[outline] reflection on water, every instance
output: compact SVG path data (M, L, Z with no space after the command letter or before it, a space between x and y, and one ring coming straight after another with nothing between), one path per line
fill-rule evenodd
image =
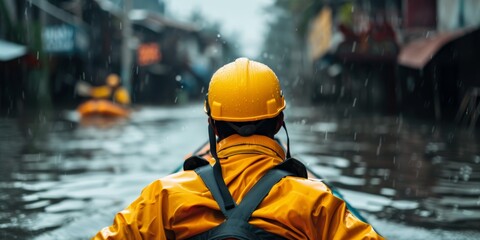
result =
M174 170L180 165L183 156L206 141L206 119L199 105L171 108L143 108L133 114L130 120L96 119L80 120L71 112L54 116L52 122L36 116L25 119L0 119L0 239L84 239L91 236L102 227L111 224L114 214L132 201L149 182ZM480 238L480 195L480 148L476 134L396 117L344 117L316 108L288 109L287 116L292 142L292 153L329 181L339 187L346 198L366 215L381 233L392 239L465 239Z

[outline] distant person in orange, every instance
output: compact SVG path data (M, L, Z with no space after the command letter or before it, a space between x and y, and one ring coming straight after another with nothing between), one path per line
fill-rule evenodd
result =
M77 109L81 116L94 115L110 116L125 117L129 115L130 111L128 107L131 103L128 91L120 85L120 80L118 74L109 74L106 79L106 85L95 87L90 86L88 83L80 81L77 83L76 90L79 95L84 96L91 97L91 99L81 104Z
M130 102L130 97L128 91L120 85L120 80L118 75L112 73L107 76L106 81L106 85L97 87L91 87L88 95L95 99L102 99L109 100L116 103L123 105L129 105L131 101Z

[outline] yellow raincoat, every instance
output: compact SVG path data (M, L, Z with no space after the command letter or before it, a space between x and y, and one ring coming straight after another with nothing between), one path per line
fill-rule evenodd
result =
M110 99L115 102L121 104L125 105L129 105L130 103L130 97L126 89L122 87L117 87L113 88L107 85L104 86L94 87L90 90L90 95L95 99ZM113 95L112 93L113 90Z
M143 190L140 196L127 208L116 215L112 226L104 228L93 239L185 239L209 230L223 222L224 218L216 202L198 175L193 171L186 171L170 175L153 182ZM333 195L328 187L320 181L293 177L285 177L276 184L254 212L249 222L254 225L274 234L282 236L288 239L384 239L375 232L371 226L359 220L347 210L345 202ZM248 137L242 137L238 135L232 135L218 143L218 155L221 160L224 180L237 204L241 201L251 188L268 170L282 162L285 157L285 153L277 142L267 137L255 135Z

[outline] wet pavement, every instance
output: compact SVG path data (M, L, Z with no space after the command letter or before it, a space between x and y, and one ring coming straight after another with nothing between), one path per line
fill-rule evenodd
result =
M172 107L142 107L135 112L130 120L98 119L80 120L74 112L69 111L52 114L38 114L18 119L0 118L0 239L87 239L103 227L111 224L115 213L121 210L138 196L142 188L152 181L173 171L181 164L184 156L207 140L206 119L200 104ZM379 232L390 239L480 239L480 152L479 133L404 117L390 117L353 113L347 108L340 111L323 107L288 108L286 115L291 139L292 154L304 162L331 183L339 187L345 198L367 218ZM278 136L285 139L283 130Z

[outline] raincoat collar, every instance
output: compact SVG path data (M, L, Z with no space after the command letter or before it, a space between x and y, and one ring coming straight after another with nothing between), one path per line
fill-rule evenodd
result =
M261 135L254 135L246 137L243 137L237 134L234 134L222 140L217 144L218 151L218 157L221 159L240 154L259 154L268 155L275 158L279 158L283 161L285 158L285 152L281 145L276 141L268 137Z

